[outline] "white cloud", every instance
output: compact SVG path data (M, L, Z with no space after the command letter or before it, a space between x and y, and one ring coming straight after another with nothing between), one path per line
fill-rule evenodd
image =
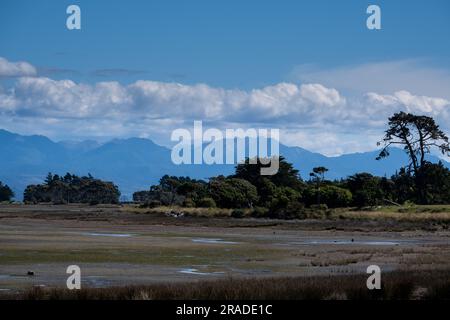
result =
M439 115L446 111L450 108L450 101L442 98L423 96L414 95L407 91L403 90L395 92L393 95L383 95L371 92L367 93L367 97L369 101L375 104L379 104L383 106L392 107L400 107L404 110L408 112L415 113L424 113L432 115Z
M78 84L70 80L57 80L41 77L24 77L19 79L8 96L9 105L14 105L16 113L54 117L72 117L77 118L118 116L131 118L136 117L194 119L204 119L212 121L223 121L232 120L241 122L271 120L294 115L298 116L317 113L326 113L329 108L345 104L345 99L334 89L327 88L319 84L305 84L299 86L295 84L283 83L249 91L233 90L226 90L222 88L214 88L204 84L188 85L140 80L125 87L117 82L100 82L93 85L83 84Z
M55 80L43 77L19 77L13 86L7 89L0 87L0 127L21 133L40 133L56 138L146 136L168 144L171 130L180 127L191 128L193 120L203 120L205 125L220 128L280 128L282 142L300 146L330 155L350 152L371 150L376 147L375 142L381 138L388 118L395 112L405 111L433 116L445 131L450 131L450 102L448 98L428 95L418 95L406 90L388 91L370 90L359 95L345 96L336 88L317 83L298 84L285 82L246 91L236 89L230 90L201 84L191 85L142 80L126 85L115 82L100 82L92 84L77 83L71 80Z
M305 99L314 104L327 106L330 107L342 104L346 101L340 96L339 92L335 89L331 89L327 88L322 85L318 84L307 84L301 86L301 91L300 89L301 94Z
M70 80L60 80L58 81L47 78L36 78L20 78L16 84L14 91L14 96L17 102L17 112L22 113L53 117L60 117L64 118L69 117L82 118L114 115L118 111L123 108L123 111L128 111L128 106L131 105L131 100L125 88L116 82L100 82L94 85L77 84Z
M351 65L325 69L318 68L310 65L302 65L298 66L292 71L288 77L292 81L311 82L320 83L326 86L346 91L355 92L360 94L371 91L378 92L391 92L405 90L420 95L436 96L450 99L450 73L447 69L436 67L428 67L425 60L404 60L377 62L355 65Z
M26 62L11 62L4 58L0 57L0 77L10 77L31 76L35 76L37 73L36 68L30 64Z
M0 113L1 115L2 111L13 111L16 106L16 100L13 95L12 95L8 92L5 91L1 85L0 87Z

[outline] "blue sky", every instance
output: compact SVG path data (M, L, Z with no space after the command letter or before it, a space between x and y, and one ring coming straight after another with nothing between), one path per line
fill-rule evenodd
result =
M167 128L188 124L194 118L202 117L213 125L224 127L234 124L253 126L260 124L285 129L285 143L300 145L330 154L373 149L373 142L378 139L382 120L376 114L384 116L400 108L428 113L447 123L449 112L447 102L450 98L450 1L228 1L82 1L44 0L38 1L2 0L0 6L0 55L7 63L26 62L36 69L30 80L23 79L31 74L0 76L2 127L23 133L32 133L31 123L37 119L42 121L42 126L33 126L34 130L57 139L140 135L150 137L167 144L167 134L155 128L159 124ZM133 119L128 123L111 122L114 115L102 116L103 108L94 102L100 95L116 95L120 112L126 110L136 114L144 109L147 123ZM66 9L69 4L79 4L82 15L82 30L68 31L65 26ZM379 4L382 14L382 30L373 31L366 28L366 9L369 4ZM219 106L240 104L249 110L224 117ZM369 142L356 139L355 126L371 137ZM329 146L344 138L352 141L340 150ZM83 111L72 114L57 102L72 110L67 100L73 101L73 109L85 104ZM203 105L202 110L189 117L190 103ZM90 123L82 130L73 129L67 118L74 122ZM323 145L309 142L312 136L323 133ZM166 85L173 82L187 86L183 91ZM41 106L31 106L31 97L45 101ZM44 82L43 78L55 81L72 81L76 86L61 82ZM63 89L59 98L46 96ZM93 98L82 102L80 96L92 94ZM164 102L156 94L173 97ZM174 114L160 111L174 106ZM138 81L152 81L151 87ZM268 118L258 117L262 112L267 112ZM253 90L262 90L259 95L252 95ZM261 96L275 102L269 105ZM334 108L326 117L326 108ZM354 116L365 112L367 117ZM296 88L279 84L294 84ZM350 109L353 116L345 114Z
M450 3L446 1L265 1L258 0L242 1L231 0L225 1L107 1L103 0L73 1L48 0L43 1L2 0L0 15L0 38L2 42L2 56L12 60L25 60L44 68L72 70L81 73L72 75L74 79L95 82L107 75L115 80L131 81L144 77L162 81L204 82L214 86L249 88L263 86L285 80L294 66L308 64L330 67L360 63L417 58L426 59L433 65L450 68ZM365 28L366 10L369 3L378 3L382 9L382 30L373 32ZM65 10L69 4L78 4L82 10L82 31L70 31L65 28ZM95 75L95 70L116 69L131 70L130 74L123 73Z

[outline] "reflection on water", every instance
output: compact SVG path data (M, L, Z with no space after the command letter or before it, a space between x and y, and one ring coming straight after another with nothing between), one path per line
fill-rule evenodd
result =
M106 233L83 233L83 235L91 236L95 236L112 237L131 237L134 235L130 234L124 234Z
M177 271L180 273L196 275L213 275L224 274L224 272L201 272L197 269L193 268L187 268Z
M238 242L228 241L226 241L222 239L201 238L200 238L192 239L192 241L196 243L214 244L238 244Z

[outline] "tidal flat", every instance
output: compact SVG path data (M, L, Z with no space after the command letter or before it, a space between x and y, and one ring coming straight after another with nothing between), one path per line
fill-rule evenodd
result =
M82 288L98 288L186 283L219 280L273 279L290 277L351 276L363 276L369 265L378 265L383 272L417 272L434 270L441 273L450 273L450 231L441 211L439 221L398 219L394 221L387 217L377 219L367 218L360 212L356 217L290 221L249 218L235 219L228 217L172 217L153 211L140 211L126 206L38 205L0 205L0 289L2 293L22 292L34 287L45 288L65 288L67 276L66 270L69 265L78 265L81 269Z

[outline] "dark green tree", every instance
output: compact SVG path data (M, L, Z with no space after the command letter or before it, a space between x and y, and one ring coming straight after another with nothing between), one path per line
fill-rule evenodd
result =
M0 202L5 201L9 201L14 197L14 193L13 192L8 185L5 184L5 186L0 180Z
M333 185L324 185L319 189L312 187L306 189L303 193L302 198L303 202L307 205L311 205L316 203L317 199L320 198L321 203L326 205L328 208L345 207L351 205L352 201L352 194L349 190ZM316 195L320 192L320 196Z
M24 201L28 203L33 203L50 202L59 204L68 203L88 203L92 204L103 203L118 203L120 194L118 187L111 182L104 181L90 177L78 177L72 174L70 181L65 181L65 179L58 176L49 174L44 184L34 185L27 186L24 192Z
M420 199L422 203L429 204L446 204L450 203L450 170L443 165L442 162L436 164L427 162L420 169L418 173L420 181L423 183L422 198Z
M393 175L391 179L394 185L393 195L393 200L399 203L403 203L408 200L415 201L417 194L415 190L415 184L414 177L404 168L400 168L400 170Z
M313 170L310 174L311 179L315 182L317 190L316 195L317 193L317 204L320 205L320 197L321 195L320 188L325 179L325 173L329 170L325 167L321 166L319 167L317 167L313 168Z
M53 174L50 172L49 172L46 177L45 180L45 184L47 185L51 185L53 181Z
M251 208L258 201L258 195L256 187L249 182L243 179L233 178L215 178L210 180L209 189L212 197L219 207L230 208Z
M373 206L383 202L384 196L381 185L381 179L378 177L376 177L369 173L358 173L347 178L344 184L350 191L353 197L353 201L354 205L359 207L368 206Z
M423 174L420 174L420 170L424 167L427 162L426 158L426 154L430 153L431 149L435 148L444 155L450 155L450 147L448 138L435 122L433 118L426 116L420 116L409 113L399 112L389 118L388 128L383 139L378 145L383 145L383 148L376 159L380 159L389 156L389 148L394 145L402 146L409 158L408 171L411 171L415 179L418 202L422 203L426 202L425 195L425 182L423 179Z
M265 176L261 175L261 167L269 166L261 163L258 158L255 164L251 163L248 158L242 163L238 164L236 167L236 171L234 177L246 180L257 187L258 191L264 179L268 179L277 186L283 186L290 187L294 189L301 189L303 185L299 175L299 171L293 168L292 164L287 162L283 156L279 156L279 169L277 173L273 175L267 175Z

